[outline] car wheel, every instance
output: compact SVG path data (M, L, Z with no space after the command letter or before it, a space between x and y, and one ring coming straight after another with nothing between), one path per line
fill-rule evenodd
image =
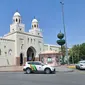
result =
M26 71L27 74L30 74L31 73L31 69L29 68L27 68Z
M48 74L52 73L51 72L51 71L48 67L46 70L45 68L45 73Z

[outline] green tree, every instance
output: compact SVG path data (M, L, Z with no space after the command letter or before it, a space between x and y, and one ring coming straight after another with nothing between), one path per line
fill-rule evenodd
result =
M79 45L74 45L69 51L70 58L69 59L70 63L77 63L80 59L80 45L78 44Z
M61 47L62 59L62 64L66 63L64 61L66 50L65 51L65 46L63 44Z
M64 44L62 47L62 52L64 57L65 57L66 49Z
M80 59L81 59L85 60L85 43L82 43L80 46Z
M79 44L73 46L69 51L70 58L69 59L70 63L76 63L80 60L85 60L85 43L83 43L79 45Z

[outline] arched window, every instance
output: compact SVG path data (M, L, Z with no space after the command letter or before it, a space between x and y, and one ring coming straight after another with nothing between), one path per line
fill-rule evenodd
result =
M16 23L18 21L16 18Z
M32 40L31 38L31 42L32 44Z
M14 29L11 30L14 31Z
M6 46L3 47L6 48Z
M29 42L29 37L28 39L28 44Z
M5 52L5 56L7 53L8 52Z
M40 34L39 32L38 35Z
M49 49L52 50L52 48Z
M48 63L52 63L52 57L48 57L47 60Z
M21 46L21 49L23 49L23 43Z
M20 32L22 30L20 27Z
M11 55L12 53L12 49L9 49L8 54Z
M0 56L1 54L1 48L0 50Z
M33 26L36 27L36 25Z

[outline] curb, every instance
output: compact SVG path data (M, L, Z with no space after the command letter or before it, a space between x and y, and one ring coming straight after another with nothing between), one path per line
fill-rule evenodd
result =
M0 71L1 72L24 72L22 71Z

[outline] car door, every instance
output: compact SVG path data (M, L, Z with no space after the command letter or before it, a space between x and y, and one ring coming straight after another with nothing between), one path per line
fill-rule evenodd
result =
M35 62L32 64L34 64L38 72L39 71L43 71L43 67L41 63L39 62Z

